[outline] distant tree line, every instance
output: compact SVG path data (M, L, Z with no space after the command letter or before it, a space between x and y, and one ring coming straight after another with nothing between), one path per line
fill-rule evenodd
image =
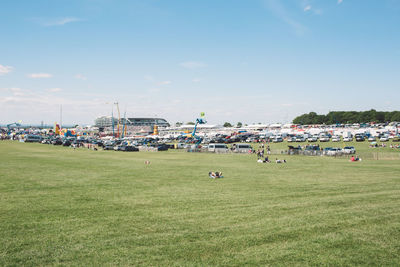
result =
M311 112L307 114L300 115L293 120L293 124L300 124L304 125L315 124L335 124L358 123L365 123L374 122L378 123L391 122L400 122L400 111L396 111L388 112L378 111L371 109L372 110L359 112L355 111L332 111L325 115L319 115L315 112Z

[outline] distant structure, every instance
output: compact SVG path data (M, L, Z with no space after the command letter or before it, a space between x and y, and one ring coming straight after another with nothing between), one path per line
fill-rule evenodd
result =
M120 124L123 125L124 123L128 126L149 126L154 127L154 125L156 125L160 127L169 127L170 125L165 119L161 118L126 118L126 123L124 118L121 118ZM118 125L118 119L114 117L113 119L111 116L102 116L95 119L95 126L98 127L111 127L114 120L114 125Z
M118 121L118 119L110 116L101 116L95 119L95 126L101 128L107 127L111 127L114 120L114 125L117 125Z
M119 122L121 126L121 131L124 126L126 127L126 134L129 135L142 134L140 135L154 134L158 134L158 129L163 129L171 126L165 119L161 118L121 118ZM116 128L118 124L118 118L110 116L102 116L95 119L95 126L99 128L101 132L104 132L108 134L113 132L116 133ZM114 131L112 128L114 123Z
M170 125L165 119L159 118L127 118L126 121L126 125L133 126L152 126L152 127L156 125L160 127L170 127ZM122 125L124 123L123 119L120 120L123 120L121 121Z

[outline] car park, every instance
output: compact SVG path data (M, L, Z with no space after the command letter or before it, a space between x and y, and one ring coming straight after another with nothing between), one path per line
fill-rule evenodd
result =
M343 140L343 142L350 142L354 139L351 137L344 137Z
M340 136L338 136L336 135L332 137L332 142L340 142L341 140Z

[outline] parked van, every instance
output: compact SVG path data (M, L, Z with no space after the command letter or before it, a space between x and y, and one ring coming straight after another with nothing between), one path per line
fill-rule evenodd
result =
M238 144L233 144L232 148L233 152L240 153L250 153L248 152L253 150L251 149L253 149L251 145L247 144L240 143Z
M226 153L228 152L228 148L226 144L214 143L213 144L209 144L208 146L208 150L209 152L220 153Z
M37 135L29 134L25 136L24 139L25 142L41 142L42 138L40 135Z

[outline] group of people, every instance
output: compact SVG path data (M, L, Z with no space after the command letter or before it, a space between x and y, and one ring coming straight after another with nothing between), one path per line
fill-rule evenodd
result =
M263 159L264 157L265 152L264 145L263 143L262 143L256 153L258 158L259 159ZM270 146L268 145L266 146L267 154L269 155L271 153L270 148Z
M264 158L258 158L257 162L260 163L271 163L271 162L268 157L268 156ZM285 163L287 162L284 158L283 160L276 158L275 161L275 163Z
M376 148L380 147L385 148L387 145L384 143L379 144L375 142L372 143L368 146L371 148Z
M375 143L372 143L368 146L371 148L377 148L381 147L383 148L387 147L387 144L383 143L379 144L374 142ZM390 144L390 146L388 147L393 148L400 148L400 144Z

